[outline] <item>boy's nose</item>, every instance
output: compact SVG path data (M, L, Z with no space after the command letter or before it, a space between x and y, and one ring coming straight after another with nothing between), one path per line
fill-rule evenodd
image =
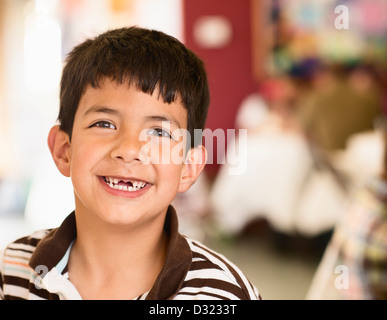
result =
M118 159L128 163L135 161L141 162L140 158L140 154L142 145L142 143L137 136L133 135L126 135L122 134L119 139L117 139L116 143L112 149L111 154L112 159Z

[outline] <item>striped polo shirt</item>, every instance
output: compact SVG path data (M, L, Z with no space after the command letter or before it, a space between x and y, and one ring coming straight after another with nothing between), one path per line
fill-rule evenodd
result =
M232 263L222 255L211 250L199 242L190 239L178 233L178 220L174 209L171 205L168 209L164 228L170 235L165 263L152 288L135 299L161 300L256 300L261 298L257 290L237 266ZM21 238L10 244L0 254L0 299L19 299L34 300L38 299L65 300L83 299L69 279L67 267L68 259L73 241L76 237L76 222L75 215L73 211L64 221L59 228L34 232L29 236Z

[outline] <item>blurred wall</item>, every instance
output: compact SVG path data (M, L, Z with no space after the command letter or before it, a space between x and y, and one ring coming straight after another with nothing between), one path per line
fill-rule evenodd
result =
M211 98L211 102L206 126L212 130L221 129L226 130L235 127L235 117L242 100L249 94L256 90L256 84L253 79L252 65L251 26L251 3L247 0L240 1L230 0L184 0L183 5L184 27L184 37L186 45L200 56L206 64L209 78ZM231 28L231 39L226 43L219 46L203 45L198 40L195 28L199 28L203 17L225 18ZM217 171L216 158L216 150L214 150L214 164L207 165L207 170L210 175ZM216 28L216 18L212 26L208 25L207 35ZM221 29L222 25L217 27Z

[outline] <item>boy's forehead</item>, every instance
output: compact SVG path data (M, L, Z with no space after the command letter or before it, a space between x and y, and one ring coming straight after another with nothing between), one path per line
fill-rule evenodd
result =
M152 90L145 91L141 89L138 80L126 78L122 81L110 78L111 77L103 77L93 85L90 83L86 84L82 94L81 99L85 96L86 92L100 89L105 90L122 88L128 90L128 91L133 90L147 94L154 97L158 100L164 100L159 83L156 84L155 88L151 91ZM180 104L185 108L181 94L178 90L174 94L173 101L171 102L176 102Z
M187 109L184 105L180 94L176 94L175 100L170 103L165 102L160 92L159 86L156 86L155 90L151 93L142 91L135 83L125 82L122 83L108 78L105 78L99 82L97 86L87 85L81 97L78 107L77 114L87 115L88 114L101 112L113 114L118 112L115 108L115 101L120 99L117 94L117 90L124 94L128 94L128 98L130 98L130 93L140 93L141 95L145 95L156 100L158 106L171 114L184 119L184 121L175 121L180 124L180 127L187 127ZM129 104L131 100L126 101ZM158 117L154 117L155 120Z

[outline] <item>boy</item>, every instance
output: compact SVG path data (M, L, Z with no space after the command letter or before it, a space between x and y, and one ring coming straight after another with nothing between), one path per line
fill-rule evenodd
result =
M74 189L75 209L57 229L40 231L16 241L6 248L0 259L0 299L260 299L256 289L238 269L223 257L195 241L186 238L178 233L177 216L170 203L178 192L186 192L204 169L206 150L194 135L195 129L203 129L209 103L208 82L202 61L175 39L160 32L133 27L108 31L75 47L68 57L62 76L60 98L59 125L52 128L48 137L48 145L55 163L61 173L72 180Z

